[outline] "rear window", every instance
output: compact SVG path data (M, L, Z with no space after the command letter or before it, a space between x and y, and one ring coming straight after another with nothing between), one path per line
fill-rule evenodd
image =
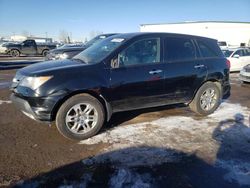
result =
M167 37L164 42L165 60L168 61L178 61L189 60L194 59L196 55L195 52L195 48L191 40L186 38L171 37Z
M197 40L198 45L202 56L205 57L221 57L222 55L221 51L217 43L216 42L208 41L209 40L205 41Z

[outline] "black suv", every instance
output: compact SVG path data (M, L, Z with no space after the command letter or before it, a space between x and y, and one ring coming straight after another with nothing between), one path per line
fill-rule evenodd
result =
M88 48L70 60L59 60L52 63L48 61L29 66L18 71L12 82L12 101L27 115L33 119L50 122L55 120L58 130L66 137L72 139L85 139L96 134L113 113L121 111L151 107L181 103L188 105L195 112L201 115L208 115L216 110L222 99L230 95L229 72L230 64L223 55L216 40L202 37L178 34L162 33L130 33L112 36Z

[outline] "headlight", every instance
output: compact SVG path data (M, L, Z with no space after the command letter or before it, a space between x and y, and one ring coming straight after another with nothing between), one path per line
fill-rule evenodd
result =
M22 80L21 81L19 85L22 86L28 87L34 90L35 90L41 86L43 84L52 78L52 76L42 76L40 77L26 77Z
M58 54L54 57L57 59L67 59L68 57L68 55L64 53L62 54Z

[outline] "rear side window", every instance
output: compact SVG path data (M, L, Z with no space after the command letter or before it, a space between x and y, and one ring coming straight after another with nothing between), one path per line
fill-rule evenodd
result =
M232 55L235 55L244 56L244 51L242 50L238 50Z
M247 56L250 56L250 49L245 50L247 51Z
M244 49L244 56L250 56L250 50L248 49Z
M218 52L219 48L217 45L210 42L205 42L198 40L197 41L198 45L202 56L205 57L219 57L221 54Z
M195 48L191 40L190 39L174 37L167 37L164 42L165 60L168 61L180 61L194 59L195 57Z

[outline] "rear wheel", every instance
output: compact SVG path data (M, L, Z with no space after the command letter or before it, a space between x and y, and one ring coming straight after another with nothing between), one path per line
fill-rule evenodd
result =
M9 54L13 57L19 57L20 56L20 52L19 51L14 49L15 50L11 50Z
M211 82L206 82L200 87L191 103L189 105L190 109L195 112L201 115L208 115L214 112L218 107L221 101L221 93L220 89L215 83Z
M77 140L81 140L86 139L96 134L100 130L103 125L104 121L104 110L102 104L95 98L87 94L80 94L74 96L70 98L64 103L63 103L58 112L56 118L56 125L60 133L67 138Z

